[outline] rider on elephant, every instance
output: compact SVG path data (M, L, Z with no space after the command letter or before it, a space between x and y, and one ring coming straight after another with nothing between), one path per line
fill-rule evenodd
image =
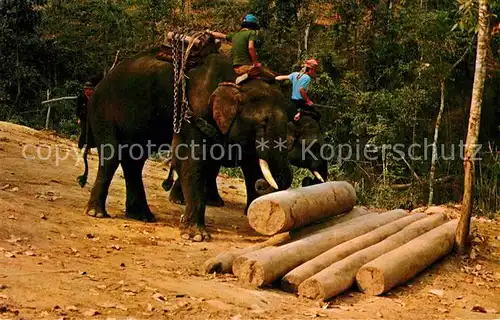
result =
M273 80L275 75L268 69L262 66L262 65L258 60L258 56L256 50L256 43L258 42L257 31L259 28L258 20L254 14L247 14L243 19L240 30L236 33L232 33L228 35L221 33L208 30L206 32L215 37L220 39L224 39L232 42L233 69L238 76L235 82L238 84L249 78L263 78Z
M319 64L316 59L309 59L304 62L301 72L294 72L288 75L281 75L274 78L279 81L284 80L290 80L292 83L292 91L291 100L296 113L293 120L297 121L300 119L302 113L306 113L311 114L319 122L319 115L312 107L314 104L307 94L311 79L311 78L316 76L316 72Z

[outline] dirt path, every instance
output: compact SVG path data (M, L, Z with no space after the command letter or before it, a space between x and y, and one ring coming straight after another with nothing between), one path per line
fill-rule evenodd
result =
M241 287L232 276L207 276L202 273L202 262L222 251L244 247L263 238L250 229L243 213L245 194L243 181L222 177L217 182L227 206L207 209L208 224L214 240L206 244L180 241L176 227L183 207L168 203L168 195L160 186L167 172L160 163L149 161L143 174L149 203L159 222L147 224L125 219L123 213L125 197L124 182L121 170L117 172L111 187L107 207L112 219L98 220L85 216L83 212L96 172L97 158L95 154L90 157L89 185L81 189L75 179L83 172L83 164L75 154L73 142L42 132L0 121L0 319L166 319L308 319L312 317L367 319L431 319L435 318L500 319L500 302L500 222L483 220L478 223L480 237L476 238L478 252L474 260L450 256L437 263L411 282L382 297L370 297L353 290L326 304L301 299L272 288L264 290ZM43 146L50 146L53 154L48 160L24 158L34 156L40 146L42 158L47 156L48 148ZM61 156L69 152L68 159L56 163L54 154L57 145ZM481 306L486 313L471 311L475 305ZM438 295L430 293L432 289L439 290Z

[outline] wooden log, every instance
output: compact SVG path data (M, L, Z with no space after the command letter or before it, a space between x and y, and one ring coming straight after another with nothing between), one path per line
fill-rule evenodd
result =
M262 248L256 251L249 252L245 254L239 256L234 259L232 270L234 275L238 277L240 273L241 267L247 260L251 260L254 258L264 254L277 247L275 246L270 246Z
M286 291L292 292L296 292L300 284L307 279L338 261L356 252L375 244L396 233L415 221L425 218L425 214L422 213L418 214L414 214L402 218L387 224L360 236L345 242L323 253L292 270L281 279L281 288Z
M298 240L322 231L322 230L332 226L352 220L356 218L370 214L366 207L355 207L350 211L343 214L327 218L323 220L300 228L294 229L290 231L290 235L293 241Z
M357 271L366 263L398 247L440 225L446 220L445 216L441 214L436 214L414 222L395 234L376 244L355 253L335 263L304 281L299 286L298 291L300 296L316 299L326 300L337 295L351 287L355 281Z
M364 207L356 207L343 215L331 217L323 221L287 232L275 235L262 243L258 243L242 249L231 252L224 252L206 261L204 267L206 273L230 273L233 267L234 261L237 257L241 256L268 246L278 246L286 243L290 241L299 239L308 235L318 232L323 229L341 223L369 214L368 210Z
M356 277L357 284L359 289L364 292L371 295L379 295L402 283L406 282L420 272L440 258L446 255L453 249L455 232L458 224L458 218L444 224L383 255L361 267L358 271Z
M356 202L356 193L352 185L344 181L334 181L301 188L281 191L268 194L260 197L253 201L248 209L248 218L250 226L259 233L266 235L271 235L287 231L316 222L325 218L341 214L352 210Z
M354 238L369 231L407 215L404 210L394 210L380 214L369 214L325 229L313 235L284 245L276 248L245 262L241 267L239 274L239 278L242 283L250 284L260 286L269 284L281 277L294 268L339 244Z
M204 267L206 273L230 273L232 270L233 263L236 257L255 251L259 250L266 247L273 246L277 246L289 242L291 238L288 232L284 232L286 233L281 233L274 236L261 243L258 243L248 247L232 252L225 252L220 254L215 257L210 259L205 262Z

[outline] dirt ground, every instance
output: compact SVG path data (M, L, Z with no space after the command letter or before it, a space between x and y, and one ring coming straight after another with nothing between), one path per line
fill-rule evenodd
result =
M83 164L75 152L74 142L47 133L0 121L0 319L251 319L307 319L317 317L337 319L500 319L500 221L478 219L474 250L469 257L446 256L410 282L381 297L366 296L353 289L326 304L304 299L282 292L275 288L257 289L241 286L233 276L204 275L202 266L205 260L223 251L244 247L265 238L251 230L243 213L245 194L243 180L219 177L218 184L226 204L224 208L207 208L208 225L214 239L206 244L180 241L176 227L183 207L170 203L160 184L168 172L162 163L149 161L143 173L149 204L159 220L150 224L124 219L125 185L121 170L117 172L111 186L107 207L113 218L100 220L85 216L83 212L96 174L97 158L95 151L90 157L89 184L81 189L75 179L83 172ZM69 153L67 160L55 161L56 145L62 158ZM47 145L53 150L50 158Z

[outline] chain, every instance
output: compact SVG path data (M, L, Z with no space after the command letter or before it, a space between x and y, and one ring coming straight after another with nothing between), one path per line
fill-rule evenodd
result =
M178 134L180 131L180 124L178 120L177 109L178 111L178 87L179 67L178 63L179 57L179 47L177 39L177 34L175 34L172 40L173 48L172 48L174 75L173 80L174 78L174 86L173 109L173 121L174 133Z
M185 73L188 56L185 55L189 53L185 51L184 45L184 41L183 40L182 51L183 56L182 63L182 71L180 76L182 77L181 82L182 80L182 95L181 112L181 116L180 121L185 121L189 123L190 123L190 120L191 116L189 110L189 106L188 97L186 93L186 81L188 78Z
M173 44L173 50L172 54L174 71L174 86L173 121L174 131L177 135L180 131L183 123L185 121L189 123L193 113L189 106L188 96L186 93L186 80L189 79L185 73L190 53L196 39L203 35L203 33L198 33L193 36L193 39L186 50L185 45L185 35L181 35L175 34L172 40ZM179 106L179 86L181 86L182 101ZM181 64L179 69L179 60ZM180 40L181 44L178 44Z

